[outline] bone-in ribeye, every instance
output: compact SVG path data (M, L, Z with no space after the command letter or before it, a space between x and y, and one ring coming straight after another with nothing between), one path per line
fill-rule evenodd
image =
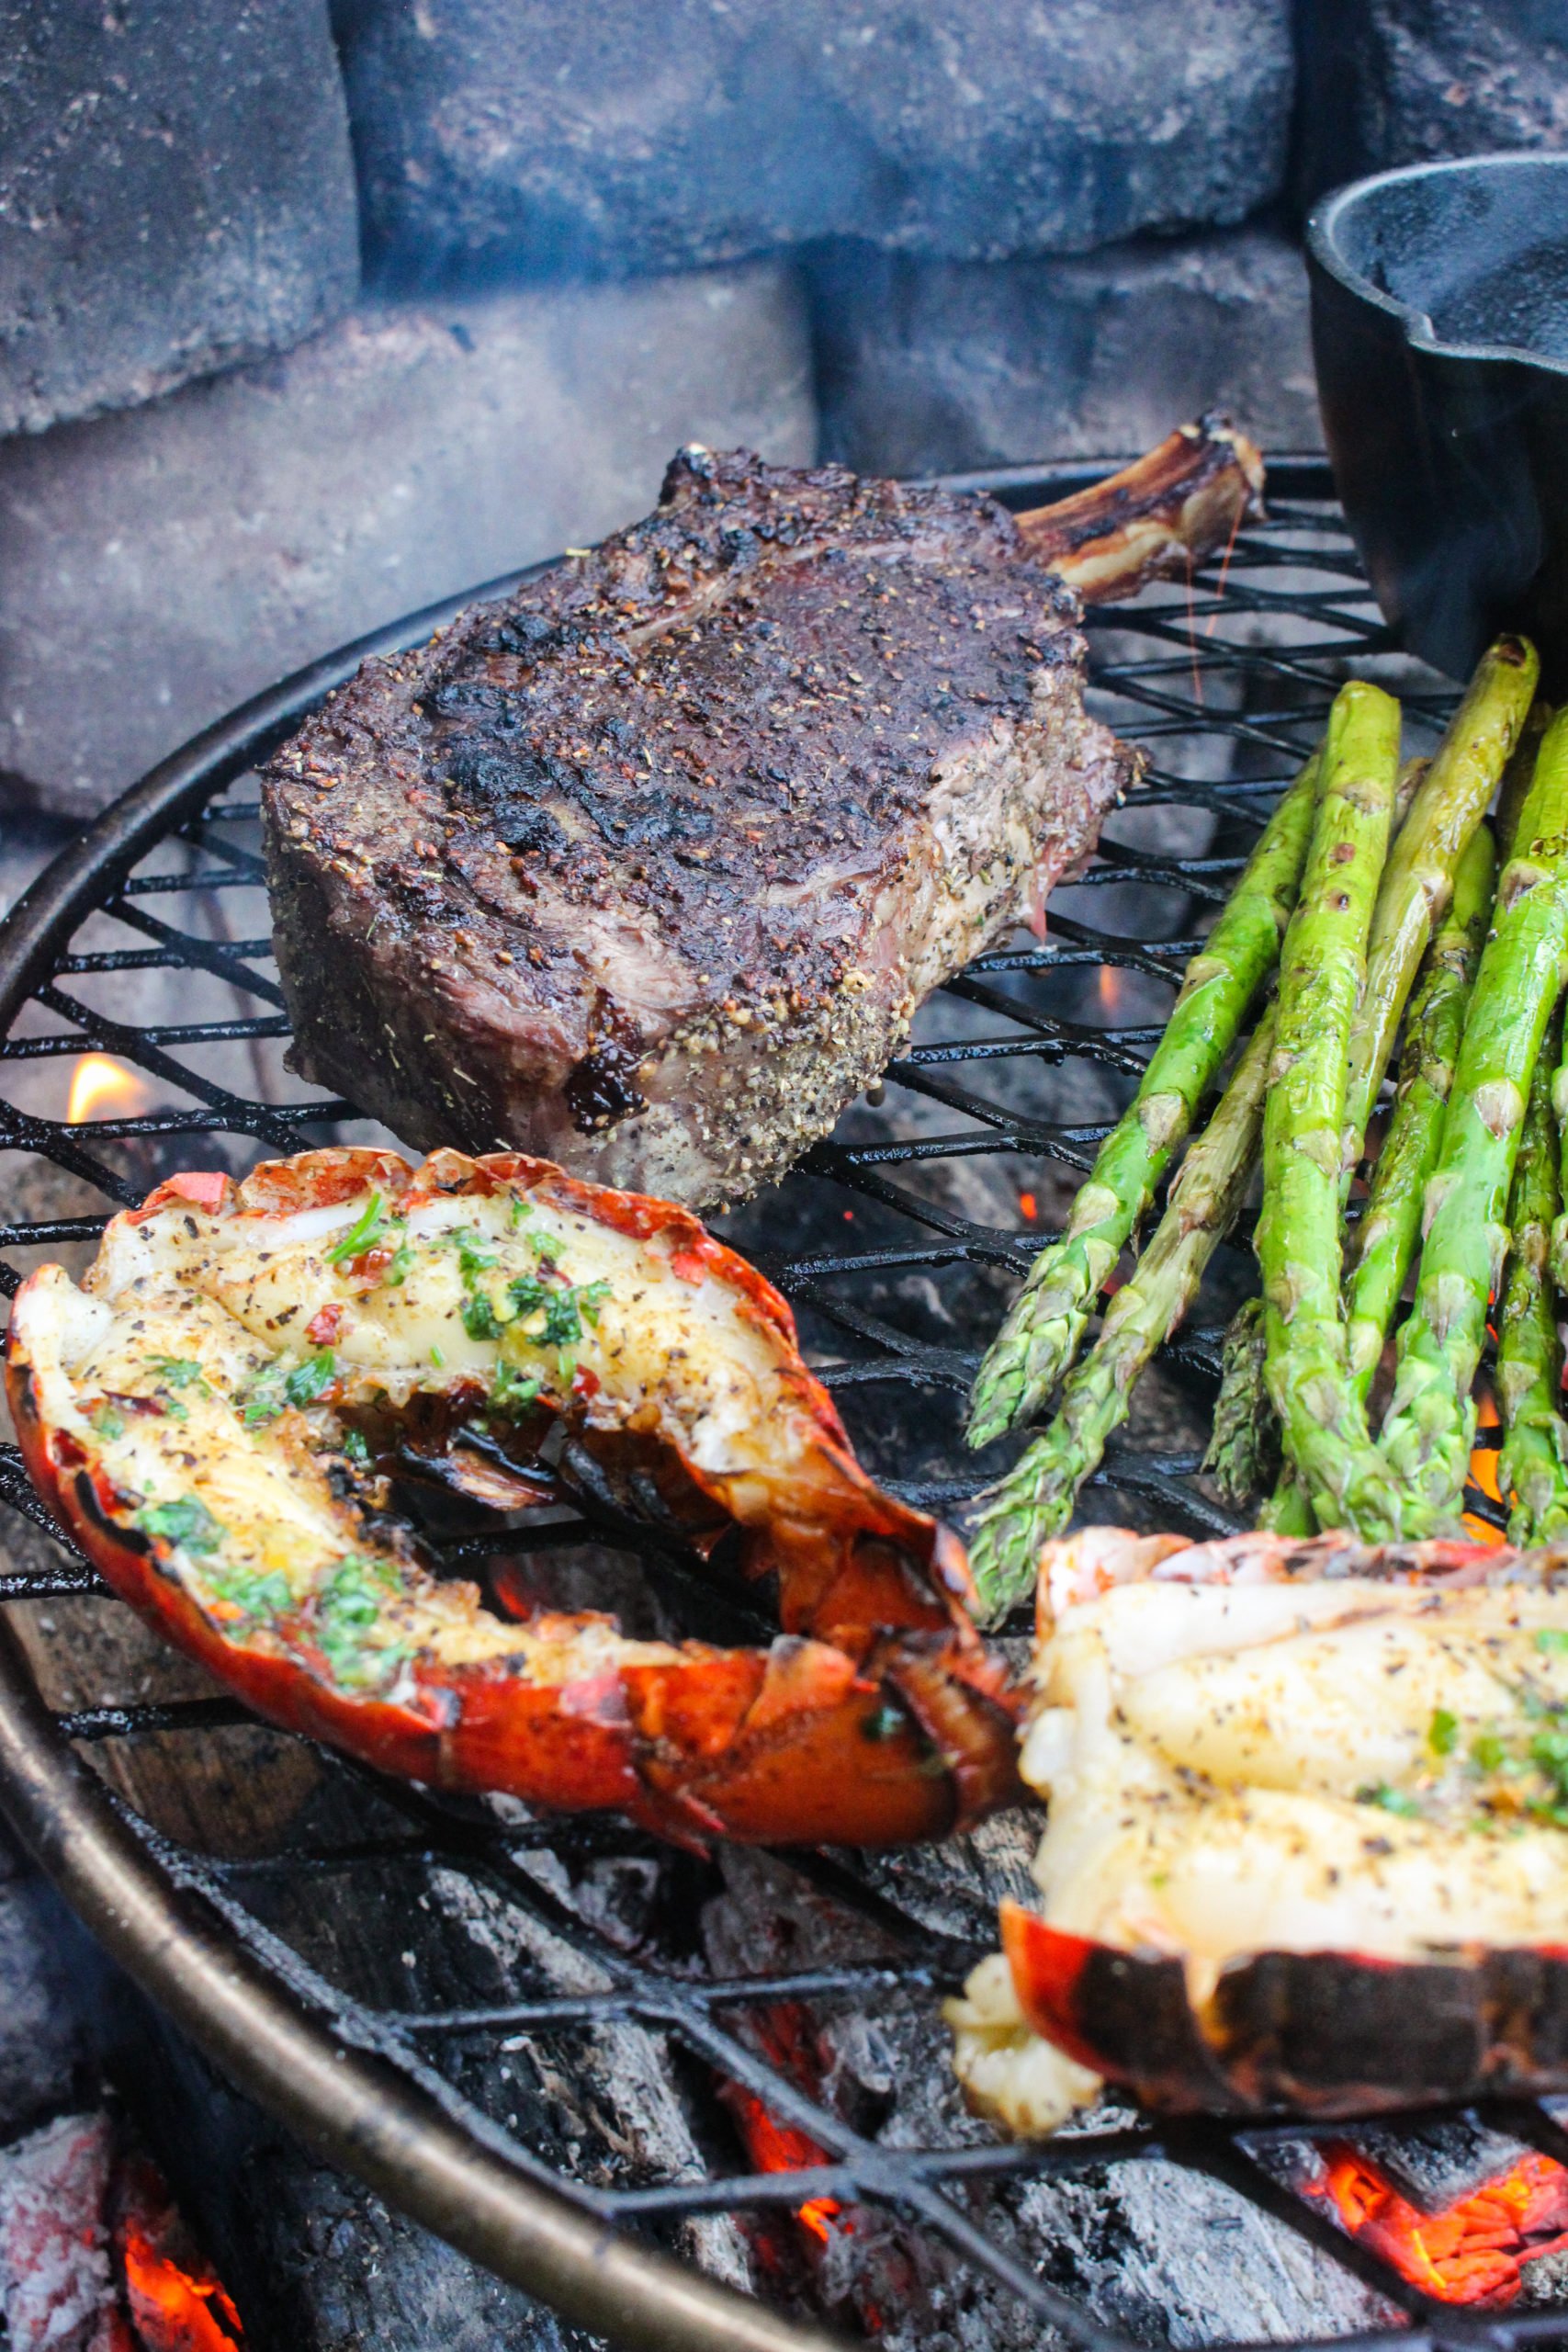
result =
M1077 597L1050 567L1073 551L1088 594L1125 586L1177 547L1232 527L1258 482L1255 454L1231 435L1190 427L1103 495L1043 511L1032 534L989 499L686 449L673 461L653 515L458 620L415 652L368 662L273 761L263 800L277 952L300 1068L416 1143L521 1148L598 1181L703 1205L739 1199L782 1172L896 1053L922 997L1024 915L1094 842L1105 812L1136 775L1135 756L1082 710L1084 656Z

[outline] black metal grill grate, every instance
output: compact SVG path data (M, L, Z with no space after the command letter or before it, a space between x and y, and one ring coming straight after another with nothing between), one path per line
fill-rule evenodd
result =
M835 2009L936 1997L976 1955L842 1858L801 1858L810 1879L874 1925L886 1962L723 1980L604 1934L525 1866L530 1851L637 1853L638 1838L604 1821L513 1825L323 1758L361 1813L352 1835L228 1860L175 1843L116 1800L127 1870L163 1901L177 1945L196 1899L208 1942L247 1955L318 2049L367 2055L445 2116L474 2166L500 2157L522 2200L544 2188L603 2224L661 2234L690 2216L834 2200L889 2211L1074 2343L1109 2348L1129 2341L1050 2279L1044 2250L987 2224L988 2189L1163 2154L1260 2205L1379 2294L1397 2319L1357 2344L1508 2346L1568 2338L1568 2316L1470 2314L1430 2301L1280 2181L1258 2138L1205 2123L1092 2129L1031 2149L970 2140L893 2149L852 2126L761 2050L746 2023L782 2000ZM966 1457L956 1429L977 1345L1133 1082L1206 914L1223 898L1280 784L1298 764L1349 667L1393 685L1435 736L1450 695L1390 648L1319 468L1304 460L1274 468L1269 523L1243 531L1222 565L1089 617L1096 708L1151 757L1138 806L1113 818L1091 870L1052 899L1047 942L984 955L932 1004L878 1104L862 1104L773 1197L731 1219L731 1232L795 1300L806 1337L873 1466L919 1501L951 1507L1007 1456ZM7 1082L0 1140L25 1205L29 1156L123 1205L174 1164L247 1161L362 1132L351 1105L322 1100L283 1072L281 998L271 969L249 767L352 665L340 655L203 739L80 840L0 932L0 1000ZM718 2160L705 2177L595 2184L541 2160L464 2090L457 2056L614 2019L639 2021L809 2139L824 2160L806 2171L756 2173ZM528 1912L591 1967L600 1990L437 2012L367 2002L327 1979L268 1925L267 1886L307 1873L350 1889L357 1872L437 1865ZM1213 1389L1218 1333L1246 1270L1233 1250L1151 1387L1154 1418L1111 1452L1091 1507L1207 1532L1231 1525L1197 1475L1200 1423ZM662 1606L719 1638L749 1638L756 1622L744 1600L717 1599L696 1565L622 1524L560 1515L513 1539L470 1534L447 1546L453 1564L512 1540L534 1556L592 1541L639 1555ZM202 1734L245 1719L231 1702L207 1698L159 1705L87 1704L49 1722L22 1704L9 1767L46 1770L66 1744ZM15 1212L0 1232L7 1294L30 1264L99 1230L96 1203L79 1214ZM64 1116L63 1076L94 1052L139 1074L144 1099L85 1124ZM0 1576L0 1603L105 1594L89 1569L62 1554L57 1568ZM718 2342L694 2314L682 2325L656 2278L623 2326L626 2342ZM513 2276L591 2316L570 2260L555 2272L513 2260ZM1543 2108L1491 2119L1562 2160L1568 2139ZM1022 505L1077 485L1065 469L1004 476L996 487ZM172 1988L174 1963L137 1945L134 1921L118 1948L155 1992ZM0 1453L0 1499L43 1523L13 1449ZM412 643L436 615L378 640ZM44 1856L72 1887L72 1863L57 1849Z

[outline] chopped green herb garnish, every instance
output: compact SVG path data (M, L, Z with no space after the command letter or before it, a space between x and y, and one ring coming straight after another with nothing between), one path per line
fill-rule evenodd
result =
M479 1291L465 1296L460 1312L465 1331L472 1339L479 1341L499 1340L502 1335L502 1326L497 1318L492 1302L487 1295Z
M197 1360L165 1356L155 1356L149 1359L150 1367L159 1380L179 1391L193 1386L198 1395L208 1397L211 1392L202 1374L202 1367Z
M273 1366L260 1375L241 1401L241 1417L244 1428L254 1430L277 1416L284 1408L283 1378L280 1367Z
M1382 1782L1357 1792L1358 1802L1372 1804L1388 1813L1400 1817L1414 1818L1420 1816L1420 1807L1414 1796Z
M446 1238L457 1249L460 1273L465 1282L471 1284L480 1273L493 1269L498 1262L496 1253L482 1247L483 1238L471 1228L460 1227L453 1230Z
M514 1231L525 1220L533 1215L533 1204L521 1196L513 1193L510 1206L510 1224Z
M333 1350L323 1349L289 1372L283 1382L284 1395L288 1404L297 1408L304 1408L318 1399L335 1376L335 1359Z
M406 1239L399 1244L382 1276L383 1284L389 1286L402 1286L413 1263L415 1253Z
M288 1611L294 1604L294 1597L286 1577L276 1571L259 1577L242 1567L208 1574L206 1581L215 1596L250 1618L270 1620Z
M503 1359L498 1362L488 1401L496 1410L506 1412L520 1411L536 1401L543 1385L537 1375L523 1375Z
M1534 1643L1536 1649L1543 1654L1554 1654L1568 1653L1568 1629L1553 1628L1543 1628L1535 1633Z
M510 1295L520 1317L529 1319L543 1314L542 1329L528 1334L537 1344L564 1348L581 1342L584 1322L596 1327L599 1308L613 1288L607 1279L577 1287L557 1287L534 1275L523 1274L510 1283Z
M443 1351L438 1344L432 1344L429 1352L429 1358L431 1364L437 1368L444 1368L446 1361Z
M367 1252L380 1238L385 1222L383 1195L378 1191L373 1192L365 1209L355 1223L339 1242L325 1253L327 1264L341 1266Z
M341 1449L344 1456L357 1466L367 1466L370 1461L370 1454L367 1440L361 1431L351 1429L344 1433Z
M1568 1726L1560 1721L1551 1726L1536 1733L1529 1742L1529 1758L1552 1786L1555 1799L1568 1802Z
M339 1564L318 1590L313 1605L315 1640L338 1679L350 1684L384 1680L408 1654L407 1645L372 1645L366 1638L378 1625L382 1610L395 1589L395 1577L378 1564L351 1556Z
M123 1435L126 1425L124 1417L113 1407L105 1402L92 1416L92 1427L100 1437L112 1441Z
M1508 1762L1508 1752L1503 1740L1497 1734L1484 1733L1477 1736L1471 1743L1470 1758L1476 1770L1486 1774L1500 1772Z
M609 1280L603 1278L577 1288L576 1302L581 1314L592 1329L597 1329L600 1310L605 1299L612 1295L613 1285Z
M179 1546L194 1556L202 1556L219 1548L226 1532L196 1496L186 1496L175 1501L144 1509L139 1514L139 1522L145 1531Z
M1457 1717L1448 1710L1440 1708L1434 1711L1427 1732L1427 1746L1434 1755L1445 1757L1452 1753L1457 1744L1459 1726Z

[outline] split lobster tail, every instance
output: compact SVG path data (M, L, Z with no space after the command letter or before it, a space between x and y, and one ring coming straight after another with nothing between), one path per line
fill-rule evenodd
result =
M1165 2111L1338 2118L1506 2093L1534 2096L1568 2089L1568 1949L1561 1939L1568 1887L1568 1551L1524 1551L1448 1539L1366 1544L1338 1532L1296 1540L1267 1532L1202 1544L1095 1526L1042 1548L1032 1711L1020 1770L1049 1809L1032 1869L1036 1897L1001 1905L1000 1944L948 2007L956 2070L973 2104L1021 2135L1048 2134L1110 2080Z
M29 1475L62 1527L123 1599L264 1716L387 1770L446 1790L503 1792L548 1809L612 1809L674 1841L893 1843L940 1837L1016 1798L1016 1694L973 1630L967 1563L952 1532L880 1492L857 1464L831 1403L800 1360L788 1306L752 1269L668 1204L573 1182L545 1162L440 1153L415 1170L389 1152L309 1153L246 1178L179 1177L111 1226L82 1291L57 1266L39 1269L18 1293L7 1343L6 1390ZM510 1618L433 1570L384 1474L413 1462L471 1493L514 1503L587 1483L709 1552L730 1531L743 1568L775 1576L784 1633L766 1648L629 1639L608 1616L559 1614L520 1598Z
M1057 1929L1022 1906L1005 1900L1000 1907L1001 1939L1021 2007L1031 2027L1077 2063L1167 2112L1254 2114L1283 2111L1330 2118L1365 2115L1485 2095L1539 2092L1568 2081L1568 1952L1550 1949L1457 1951L1452 1959L1396 1962L1344 1951L1269 1951L1230 1962L1197 1991L1186 1957L1125 1950Z

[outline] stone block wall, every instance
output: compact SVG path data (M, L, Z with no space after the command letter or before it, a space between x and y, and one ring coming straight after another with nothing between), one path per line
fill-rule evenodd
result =
M900 0L605 0L580 9L533 0L343 0L338 17L365 200L367 245L381 266L422 279L431 268L663 272L839 237L863 237L887 250L966 261L1085 250L1144 230L1238 220L1277 193L1293 79L1288 0L942 0L922 6Z
M225 707L331 645L495 571L594 537L645 507L677 442L750 443L772 458L922 472L1135 448L1202 405L1224 404L1275 448L1317 440L1298 235L1302 208L1337 178L1409 157L1568 136L1568 38L1560 0L110 0L51 8L0 0L0 800L81 816Z

